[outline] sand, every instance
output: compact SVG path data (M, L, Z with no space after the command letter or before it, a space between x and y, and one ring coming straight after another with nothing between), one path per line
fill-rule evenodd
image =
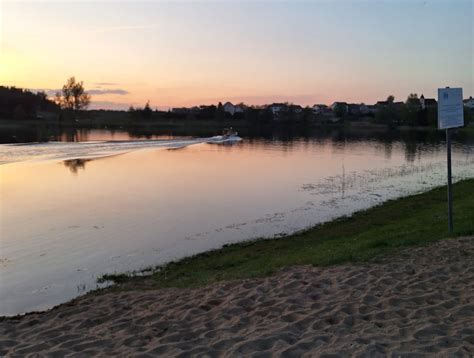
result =
M90 294L46 312L4 319L0 323L0 355L13 356L25 356L32 354L63 356L69 354L84 356L100 355L129 356L252 356L256 357L277 356L291 357L308 356L467 356L474 356L474 238L460 238L441 241L428 247L410 249L377 263L316 268L305 266L286 269L271 277L220 283L197 289L175 289L143 290L138 283L129 291Z

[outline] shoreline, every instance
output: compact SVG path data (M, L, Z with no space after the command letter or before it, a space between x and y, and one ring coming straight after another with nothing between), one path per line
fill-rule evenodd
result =
M229 281L253 278L267 277L288 267L306 265L318 267L326 267L343 264L359 264L377 262L381 259L395 255L406 246L425 246L449 236L445 227L437 232L438 237L434 236L417 240L402 238L401 242L390 242L390 237L383 240L369 236L369 240L360 240L366 230L372 226L378 226L383 233L388 223L382 218L390 212L394 219L405 216L406 210L413 210L428 204L437 203L437 210L433 213L438 221L439 213L444 212L444 202L438 203L440 199L444 200L446 187L437 187L426 192L390 200L365 210L358 211L350 216L345 216L287 235L271 238L257 238L231 244L226 244L219 248L203 252L161 265L148 267L136 271L102 275L97 280L98 284L111 283L110 286L95 289L45 310L33 311L12 315L0 316L0 321L12 318L45 313L90 295L99 295L109 292L128 290L130 286L141 287L145 290L167 288L196 288L222 281ZM462 210L466 213L474 209L474 178L454 183L455 203L455 210ZM474 223L468 214L463 217L455 216L458 224L461 220L467 227L456 228L455 236L474 235ZM277 252L279 256L286 251L291 257L275 263L270 259L263 262L260 254L266 251L272 256ZM462 196L467 206L458 201ZM290 252L293 247L297 247L296 251ZM301 252L300 248L311 253ZM375 235L381 231L376 229ZM314 249L322 252L316 253Z
M53 355L79 354L92 355L156 355L179 356L201 355L218 356L226 355L277 354L288 356L336 354L341 355L393 355L416 354L424 356L434 355L469 355L474 353L474 330L469 326L474 318L474 236L442 240L428 246L403 249L385 262L337 265L322 268L305 265L282 269L274 276L217 282L201 288L173 288L144 290L140 286L123 291L109 291L83 296L44 312L0 319L0 355L26 355L30 353Z
M118 284L91 292L43 312L32 312L15 316L0 317L0 355L27 355L32 353L50 355L84 354L90 356L118 355L169 356L207 355L212 356L281 354L286 356L317 355L402 355L406 354L431 355L469 355L474 353L474 329L468 327L474 320L474 196L474 178L454 184L455 238L447 238L445 220L445 186L428 192L390 201L376 207L314 227L304 232L277 239L267 239L235 244L168 264L151 276L130 278L123 275L117 275Z
M306 264L322 267L348 263L360 263L371 262L387 255L391 255L407 246L425 246L450 236L447 231L446 200L446 186L440 186L422 193L389 200L370 208L356 212L349 216L344 216L291 234L273 238L258 238L226 245L220 248L201 253L164 264L128 273L106 274L99 278L97 282L111 282L120 284L143 279L140 273L151 272L150 279L155 288L179 287L197 287L218 281L268 276L285 267ZM451 237L474 235L474 222L469 213L474 211L474 178L453 183L455 220L455 231ZM412 216L406 216L412 210ZM380 239L381 234L386 237Z

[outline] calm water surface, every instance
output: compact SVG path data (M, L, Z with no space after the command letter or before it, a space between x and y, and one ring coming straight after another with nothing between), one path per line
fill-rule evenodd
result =
M123 132L89 131L81 143L57 142L64 138L57 138L52 142L21 145L0 145L1 214L0 279L0 314L8 315L49 308L96 287L96 279L100 274L137 270L230 243L262 236L271 237L296 231L321 222L378 204L388 199L422 191L443 184L446 176L444 143L440 139L407 141L402 139L334 132L323 135L287 138L254 136L232 145L209 143L203 138L155 136L138 140ZM474 176L474 144L463 139L454 144L454 175L456 180Z

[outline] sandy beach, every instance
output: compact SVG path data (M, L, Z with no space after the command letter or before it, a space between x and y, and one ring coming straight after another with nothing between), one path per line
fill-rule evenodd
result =
M35 313L20 317L4 318L0 323L0 356L23 356L34 355L63 356L68 354L126 356L259 356L382 356L472 356L474 352L474 237L444 240L427 247L409 249L376 263L319 268L304 266L288 268L273 276L266 278L219 283L196 289L170 289L148 290L146 282L128 284L127 290L87 295L43 313Z

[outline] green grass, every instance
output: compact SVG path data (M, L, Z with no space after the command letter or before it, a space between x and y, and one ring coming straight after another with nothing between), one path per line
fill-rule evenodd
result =
M338 219L312 228L300 233L276 239L261 239L226 246L221 249L204 253L159 267L151 277L151 287L194 287L221 280L257 277L271 274L284 267L307 264L318 266L325 266L350 262L354 263L386 258L387 254L397 252L400 248L423 245L448 237L447 226L446 188L442 187L421 194L386 202L382 205L356 213L351 217ZM455 231L453 236L474 235L474 179L460 182L454 185L454 219ZM111 280L119 283L136 279L121 275L105 275L101 280Z
M474 124L472 124L467 126L466 126L459 130L460 132L465 134L474 135Z

